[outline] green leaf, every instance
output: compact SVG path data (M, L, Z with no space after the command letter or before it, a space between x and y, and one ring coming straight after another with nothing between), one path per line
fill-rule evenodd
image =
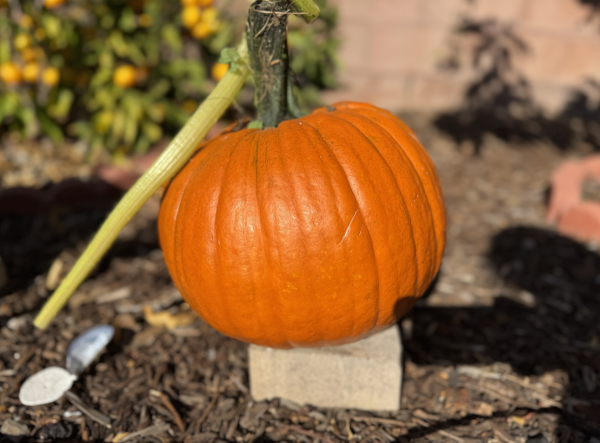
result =
M133 118L127 118L125 125L125 130L123 138L124 143L128 146L133 145L137 137L139 128L138 121Z
M54 122L42 109L38 109L37 115L40 126L42 132L49 137L56 144L61 144L64 140L64 136L62 131L59 125Z
M66 117L69 112L74 99L74 94L71 90L67 89L61 89L58 94L58 96L54 104L48 107L48 113L52 118L60 119Z
M130 32L134 31L137 27L137 20L135 14L131 8L127 8L122 11L121 16L119 20L119 28L126 32Z
M120 109L115 112L112 128L112 132L111 137L115 144L121 140L123 136L125 125L125 113Z
M258 120L257 120L250 122L247 127L249 129L260 129L260 130L264 129L264 125L262 121Z
M142 136L141 135L136 143L133 150L135 154L145 154L149 149L151 145L151 143L146 137Z
M237 71L241 58L239 54L236 49L232 48L224 48L221 52L219 62L222 63L230 64L230 70L233 72Z
M163 97L167 94L171 87L171 82L166 79L162 79L157 82L148 92L149 97L155 100Z
M110 35L107 42L113 49L119 57L125 58L129 56L129 48L124 38L122 33L116 30L110 33Z
M155 143L159 141L163 134L162 129L159 125L151 122L145 122L142 126L142 131L143 133L151 143Z
M182 52L183 48L183 43L179 32L176 26L170 24L164 25L161 31L162 37L166 43L174 53L178 54Z
M0 39L0 63L4 63L9 61L11 58L11 49L10 40L6 39Z

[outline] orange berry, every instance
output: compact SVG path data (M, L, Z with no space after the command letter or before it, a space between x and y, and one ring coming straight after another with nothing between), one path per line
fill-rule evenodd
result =
M21 56L23 60L27 63L32 61L36 59L36 52L37 52L33 47L29 47L24 49L21 51Z
M30 29L32 28L34 24L33 20L31 16L27 14L24 14L20 17L19 22L20 26L25 29Z
M44 59L46 58L46 54L43 48L39 47L34 47L32 48L35 54L36 59Z
M204 21L202 21L196 25L191 31L191 34L194 38L199 39L203 39L209 37L212 33L211 25Z
M47 34L44 28L43 28L40 27L36 29L34 33L34 38L35 36L36 40L41 41L45 39Z
M147 27L151 26L153 21L151 15L145 13L140 15L138 21L140 26L143 27Z
M14 63L10 62L6 62L1 64L0 65L0 80L5 83L11 85L18 84L21 80L21 73L18 68Z
M60 73L58 69L54 67L46 67L42 73L42 83L48 86L52 87L57 85L60 79Z
M52 9L57 7L61 5L66 1L64 0L44 0L44 6L49 9Z
M224 63L216 63L212 66L211 71L211 75L214 80L219 81L223 78L229 69L229 65Z
M20 34L15 37L14 42L14 47L18 50L22 50L30 46L32 42L32 40L30 36L26 34Z
M218 13L217 9L212 7L208 7L202 11L202 20L209 23L217 19Z
M182 12L182 22L184 26L188 29L192 29L196 25L199 23L202 17L202 13L200 9L194 6L185 6Z
M196 101L192 100L187 100L183 102L182 107L185 112L191 115L191 114L195 112L198 107L198 103Z
M150 71L148 67L139 67L141 68L137 68L135 72L136 72L135 77L136 83L143 83L147 81Z
M25 82L31 83L35 83L39 76L40 72L40 68L38 64L34 62L25 65L22 71L22 76Z
M130 65L124 65L117 68L114 72L113 77L113 81L115 84L124 88L129 88L135 85L137 72L136 68Z

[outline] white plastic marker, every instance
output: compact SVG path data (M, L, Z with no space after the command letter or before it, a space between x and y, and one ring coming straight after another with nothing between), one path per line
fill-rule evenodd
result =
M50 403L59 399L71 388L72 384L112 339L114 335L114 328L109 325L99 325L89 329L72 341L67 350L66 363L66 369L59 367L49 367L38 372L27 379L20 388L19 399L24 406L36 406Z

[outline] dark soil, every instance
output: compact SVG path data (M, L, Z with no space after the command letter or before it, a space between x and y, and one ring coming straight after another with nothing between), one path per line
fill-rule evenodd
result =
M94 181L82 207L71 202L55 203L55 183L74 175L87 180L90 172L77 156L59 155L50 147L8 145L2 152L3 190L16 186L43 187L17 205L0 207L0 421L14 420L29 427L22 441L143 441L228 442L283 441L339 443L376 441L517 442L600 442L600 257L593 247L556 235L543 220L549 173L566 157L555 148L542 145L510 146L493 139L486 140L479 157L458 148L437 134L425 120L413 119L440 172L449 213L448 245L442 271L431 291L401 323L406 353L402 409L393 413L320 409L280 400L256 403L249 396L246 344L222 336L198 318L193 317L170 280L158 246L155 223L160 196L153 198L121 235L118 243L45 332L32 328L32 318L73 263L119 194ZM71 388L72 395L42 407L23 407L17 397L23 380L44 367L64 364L66 347L77 334L100 323L112 323L118 331L111 345ZM44 173L44 159L52 159L51 174ZM167 314L158 318L143 307ZM18 441L5 435L0 441ZM31 171L35 160L41 167Z

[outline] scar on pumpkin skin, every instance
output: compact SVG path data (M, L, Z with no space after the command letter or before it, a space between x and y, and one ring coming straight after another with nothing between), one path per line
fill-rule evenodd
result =
M359 209L357 209L352 218L344 234L344 235L339 243L340 244L341 244L348 234L352 223L359 211ZM362 226L361 229L362 231Z

